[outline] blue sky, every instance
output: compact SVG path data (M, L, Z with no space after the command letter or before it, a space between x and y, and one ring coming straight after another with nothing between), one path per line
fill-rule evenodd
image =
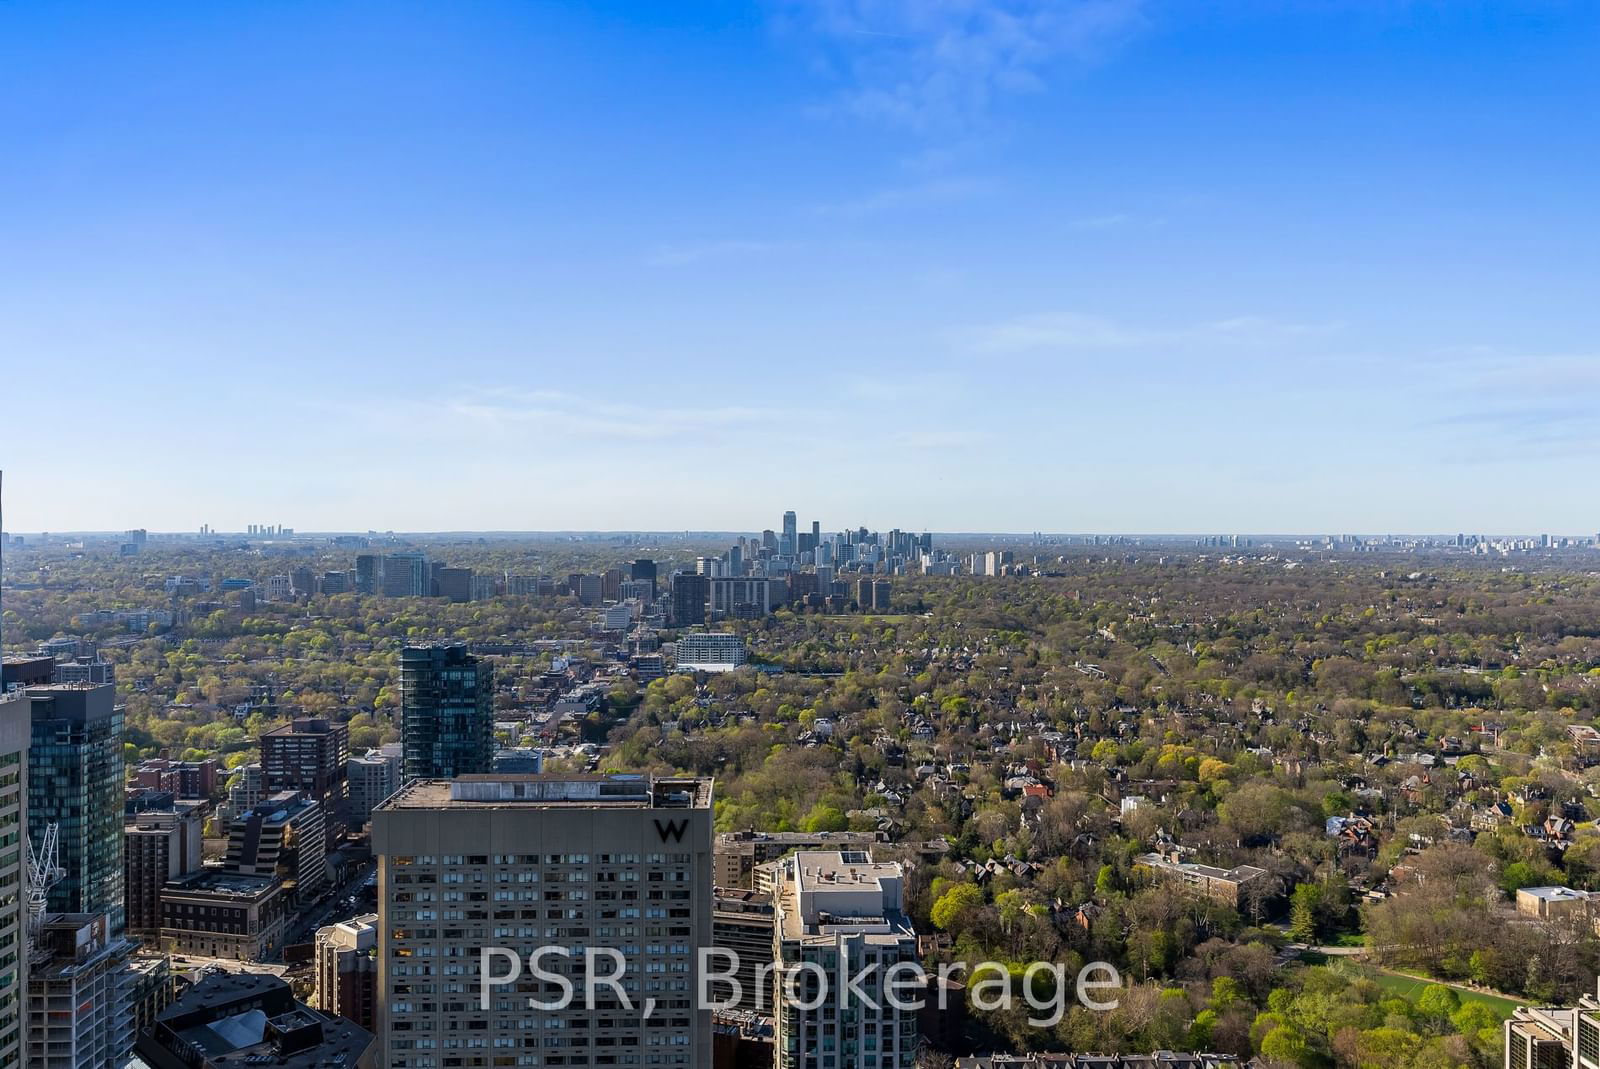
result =
M1596 222L1600 5L1584 2L1341 0L822 0L744 4L322 3L260 4L0 4L0 443L9 530L240 528L255 521L313 529L760 529L791 507L831 528L861 523L940 530L1596 532L1600 440L1600 228Z

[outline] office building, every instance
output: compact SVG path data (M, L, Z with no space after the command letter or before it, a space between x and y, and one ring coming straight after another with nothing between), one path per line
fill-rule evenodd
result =
M600 575L586 574L575 576L576 581L572 585L572 593L577 596L581 604L587 607L599 606L604 599L603 579Z
M0 835L17 846L0 853L0 1066L21 1065L25 1044L25 964L22 953L26 936L26 867L23 844L27 833L28 751L31 739L30 703L18 693L10 695L0 694Z
M109 918L104 914L46 916L32 949L28 969L28 1066L32 1069L124 1069L134 1043L130 999L135 979L130 963L136 944L111 932Z
M361 554L356 557L355 576L355 593L370 595L378 593L381 570L380 556L374 554Z
M436 574L438 596L456 603L466 603L472 599L472 588L473 572L470 568L450 567L439 567Z
M158 941L161 927L161 894L167 883L198 871L202 863L202 814L199 804L175 803L171 810L143 810L126 818L124 830L125 858L126 928L131 935L152 942Z
M1504 1025L1504 1069L1600 1069L1600 999L1593 995L1582 995L1575 1005L1559 1007L1517 1006Z
M161 892L161 949L166 952L193 956L255 961L265 960L282 945L290 905L282 883L275 875L243 875L212 866L171 882Z
M745 640L739 635L728 633L691 633L680 636L675 645L676 667L681 671L728 671L743 665L746 659Z
M875 863L862 851L801 851L779 864L779 883L774 896L775 951L781 969L774 979L776 1069L816 1069L836 1057L835 1065L869 1069L910 1069L915 1062L919 1036L916 1010L897 1008L882 992L884 977L897 963L917 961L916 935L903 906L903 872L897 863ZM878 995L871 1004L834 978L855 976L871 967ZM797 972L794 998L781 997L786 972L806 963L815 964L830 981L820 987L813 972ZM816 1009L801 1008L821 997Z
M722 577L709 579L708 595L711 612L714 618L760 619L785 604L788 600L789 586L785 578L762 577Z
M235 816L229 829L229 839L223 869L234 874L274 877L281 882L291 905L309 901L319 893L327 881L327 844L323 814L319 803L300 792L286 791L271 795L250 810Z
M324 1014L296 1000L287 982L272 975L241 973L211 973L158 1016L153 1026L139 1034L134 1051L148 1069L231 1069L242 1066L270 1066L279 1069L377 1069L380 1065L374 1035L353 1022Z
M369 914L320 928L315 935L315 988L313 1002L318 1009L354 1022L369 1031L375 1031L377 923L377 914Z
M437 1065L440 1054L478 1043L514 1064L577 1065L631 1064L703 1068L711 1063L711 1014L694 1006L697 948L710 945L712 792L710 779L613 776L469 776L452 781L414 781L374 811L372 841L379 881L379 1032L388 1069L417 1069ZM593 1007L580 996L564 1009L529 1010L529 997L544 997L545 986L526 976L497 990L483 1011L465 960L458 980L448 972L449 961L467 947L502 946L526 958L547 944L613 949L623 956L622 982L631 1009L603 986ZM644 1017L644 999L655 999L654 1013Z
M786 511L783 516L782 525L782 534L779 544L779 555L785 557L794 557L797 552L797 519L794 511Z
M417 597L428 596L431 592L432 573L426 554L419 552L407 552L386 555L380 558L379 593L387 597Z
M657 595L657 567L655 561L648 559L639 559L634 561L630 567L629 578L634 581L648 582L650 590L649 600L654 601Z
M877 579L871 585L871 610L880 613L888 613L891 609L891 603L892 589L890 581L885 579Z
M349 732L346 724L320 717L298 717L286 725L267 732L260 737L261 763L267 792L297 791L316 801L321 809L330 848L342 838L348 824L347 766L349 758Z
M401 744L387 744L380 748L369 750L366 754L353 757L347 762L347 774L349 797L350 823L353 828L362 828L369 822L372 809L400 787L403 758Z
M491 771L494 746L493 715L494 674L492 664L468 653L463 645L404 647L400 656L403 773L406 778L447 778Z
M710 579L706 576L682 572L673 574L671 581L671 621L675 628L702 625L706 622L706 608L710 592Z
M108 685L53 685L28 689L32 735L28 758L28 823L34 842L42 841L47 825L59 825L59 862L66 875L49 890L48 911L68 914L109 913L112 935L120 935L124 927L123 799L124 769L123 711L114 704L114 688Z

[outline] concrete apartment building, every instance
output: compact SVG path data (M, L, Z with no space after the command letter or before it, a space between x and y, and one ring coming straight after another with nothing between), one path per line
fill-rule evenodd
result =
M691 633L679 636L674 648L676 665L679 670L706 671L728 671L743 665L747 656L745 642L741 636L730 633Z
M1600 1069L1600 997L1585 995L1571 1007L1517 1007L1504 1025L1504 1069Z
M261 763L266 788L269 792L298 791L317 802L322 812L329 849L342 837L348 822L347 764L350 758L348 725L322 717L297 717L287 725L266 732L260 738Z
M318 1009L353 1021L371 1032L375 1027L378 915L368 914L320 928L315 935L315 991L313 1001Z
M709 779L612 775L548 776L490 774L410 783L373 812L372 849L378 864L378 1029L388 1069L427 1069L439 1065L637 1065L700 1067L711 1064L711 1013L695 1009L694 984L698 949L711 942L712 784ZM603 986L592 1008L582 998L583 959L544 958L544 965L577 976L578 995L565 1009L534 1010L527 1000L555 998L556 988L525 975L497 989L487 1011L479 1008L480 947L502 946L523 957L546 945L615 949L623 958L623 980L631 1010ZM648 998L656 1003L648 1019L643 1011Z
M250 810L235 817L229 829L229 841L224 861L225 870L236 874L273 876L281 882L292 902L307 902L322 889L328 880L326 839L322 810L316 801L297 791L285 791L270 796Z
M775 910L770 895L747 889L716 887L714 891L712 926L712 946L736 954L736 978L740 986L735 1010L771 1015L770 970L763 971L773 960ZM710 992L714 1001L725 1001L732 993L730 989L713 986ZM726 971L727 961L720 961L713 964L718 972Z
M779 863L780 881L775 892L775 958L781 969L774 977L776 1069L908 1069L915 1064L919 1033L916 1010L896 1008L886 996L886 975L897 963L918 961L916 935L904 908L904 872L898 863L876 863L864 851L801 851ZM876 966L870 985L876 1007L847 991L846 981L868 966ZM820 968L828 980L822 986L815 975L798 972L794 998L783 997L784 973L807 962ZM809 1010L800 1007L820 997L821 1005Z
M198 871L202 862L202 810L198 803L176 802L172 810L144 810L127 817L124 829L125 851L126 924L129 934L153 941L158 938L161 926L161 891L168 882Z
M30 957L28 977L28 1065L34 1069L124 1069L134 1038L130 998L136 977L128 965L136 947L132 941L111 933L106 914L47 916Z
M399 744L390 744L350 758L347 764L350 822L353 828L363 828L370 820L372 809L397 790L401 782L402 752Z
M1148 868L1156 879L1237 909L1244 902L1248 886L1267 877L1266 870L1251 865L1243 865L1228 869L1181 860L1157 852L1136 857L1136 864Z

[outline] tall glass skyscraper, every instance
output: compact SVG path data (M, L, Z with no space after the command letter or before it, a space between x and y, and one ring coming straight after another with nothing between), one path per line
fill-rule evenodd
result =
M494 744L493 715L494 678L492 665L468 653L463 645L404 647L400 656L403 767L405 778L445 779L493 771Z
M52 913L107 913L110 917L113 935L121 935L125 921L123 836L124 730L122 710L115 705L115 687L110 684L59 684L27 688L31 719L28 782L28 826L34 841L41 842L48 824L59 825L60 864L66 875L49 891L48 910Z

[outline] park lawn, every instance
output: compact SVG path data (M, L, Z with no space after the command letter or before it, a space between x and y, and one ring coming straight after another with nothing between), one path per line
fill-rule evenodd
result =
M1371 966L1360 966L1361 971L1369 976L1385 989L1413 1000L1433 981L1391 972ZM1515 1009L1526 1004L1513 999L1455 988L1463 1005L1476 1001L1487 1006L1501 1018L1509 1018Z

